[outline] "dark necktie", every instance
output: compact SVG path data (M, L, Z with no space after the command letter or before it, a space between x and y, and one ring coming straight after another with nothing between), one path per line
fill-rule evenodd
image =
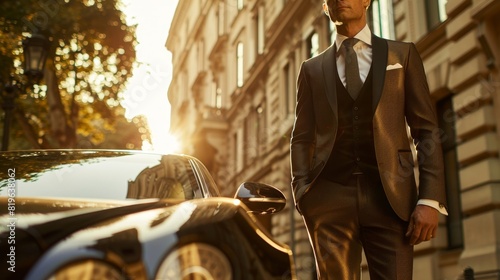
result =
M346 53L345 60L345 70L346 78L347 90L351 96L355 101L362 87L362 82L360 77L357 57L356 53L352 47L360 40L353 38L349 38L344 40L343 45L345 48Z

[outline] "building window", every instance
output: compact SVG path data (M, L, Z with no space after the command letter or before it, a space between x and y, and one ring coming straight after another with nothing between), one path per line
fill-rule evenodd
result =
M221 109L222 107L222 92L221 88L217 87L215 95L215 106L217 109Z
M242 42L237 43L236 58L236 63L237 63L236 67L236 71L237 87L243 87L244 77L243 73L244 69L244 46Z
M319 54L319 49L320 51L319 44L319 35L315 32L309 37L308 44L308 53L309 57L313 57Z
M447 1L448 0L425 0L425 5L427 24L427 28L429 31L432 30L447 19L446 11L445 8Z
M264 49L265 31L264 10L264 6L260 5L258 9L258 12L256 22L257 26L256 27L257 34L256 38L257 38L256 42L257 46L257 52L259 55L264 53Z
M280 4L279 9L282 11L285 9L288 2L288 0L281 0L279 6Z
M197 52L198 56L197 58L198 72L201 72L205 70L205 61L204 57L205 53L205 48L203 39L197 43Z
M224 18L225 12L225 6L224 2L219 2L217 16L217 21L218 35L221 36L224 34L224 24L225 16Z
M266 116L265 111L263 105L259 105L256 109L257 117L257 136L256 134L257 151L258 155L263 155L265 152L266 143L267 139L266 126Z
M438 0L438 5L440 21L443 22L447 19L446 6L448 0Z
M238 161L238 134L236 131L233 135L233 162L232 166L234 167L233 172L235 175L238 171L237 163Z
M235 0L236 2L236 4L238 11L242 10L244 5L244 0Z
M295 79L294 75L295 75L294 71L292 67L293 63L294 62L290 61L283 67L282 76L283 100L282 105L283 103L283 112L285 117L285 119L288 115L293 113L293 109L294 103L292 98L294 90L294 83Z
M290 89L289 80L290 66L288 62L283 69L283 96L284 102L283 102L285 117L288 115L289 111L289 109L288 111L290 100L289 95Z
M244 155L243 157L244 150L244 146L243 141L244 137L243 136L244 130L241 126L237 131L235 135L235 163L236 173L238 173L243 170L244 162Z
M222 107L222 91L221 89L216 82L213 82L212 85L212 95L210 99L210 106L217 109L221 109Z
M394 19L393 14L393 9L392 0L373 0L368 11L368 22L369 26L373 33L380 37L388 39L395 39Z
M334 43L335 42L336 34L336 28L335 24L331 21L329 17L326 17L328 22L328 37L330 41L329 42L330 45Z
M437 111L439 126L443 133L441 137L445 170L445 179L447 195L448 209L447 223L448 243L448 247L451 249L463 247L462 215L461 202L460 198L461 196L459 174L459 164L457 158L457 146L455 128L455 121L456 117L453 108L451 95L450 95L437 103Z
M258 109L253 109L250 113L246 120L246 131L245 135L246 143L246 164L252 164L252 161L256 159L258 155L258 138L259 122Z

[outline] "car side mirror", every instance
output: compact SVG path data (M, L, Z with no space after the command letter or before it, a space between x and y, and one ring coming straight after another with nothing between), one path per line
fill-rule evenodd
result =
M278 189L272 186L266 184L253 182L243 182L239 187L236 193L234 198L239 200L249 208L251 213L260 214L272 214L280 211L285 208L286 203L286 199L283 193Z

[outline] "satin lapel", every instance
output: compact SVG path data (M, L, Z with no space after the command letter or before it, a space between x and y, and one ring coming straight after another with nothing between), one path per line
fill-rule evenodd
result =
M384 83L386 71L388 55L388 48L386 40L380 38L376 36L372 35L373 55L372 53L373 86L373 92L372 105L374 113L382 94Z
M325 92L335 117L336 120L338 116L338 108L336 100L337 100L336 85L336 77L337 73L336 60L336 49L335 44L328 48L325 52L323 56L322 63L323 72L325 84Z

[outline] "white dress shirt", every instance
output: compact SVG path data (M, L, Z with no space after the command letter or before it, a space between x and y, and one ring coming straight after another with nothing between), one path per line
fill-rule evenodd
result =
M364 83L369 72L371 67L372 61L372 54L371 31L367 25L358 33L353 37L360 40L353 46L353 48L357 55L359 69L361 81ZM345 36L337 33L336 40L337 55L336 60L338 73L341 81L346 87L345 62L345 49L342 45L343 41L349 37Z
M359 69L361 81L364 83L369 73L372 62L372 34L367 24L358 34L353 37L360 40L353 46L353 48L357 55ZM335 41L337 53L336 59L338 75L344 86L346 86L345 61L345 50L342 46L343 41L349 37L337 33ZM434 208L444 215L448 215L446 208L441 206L438 201L427 199L419 199L416 205L425 205Z

